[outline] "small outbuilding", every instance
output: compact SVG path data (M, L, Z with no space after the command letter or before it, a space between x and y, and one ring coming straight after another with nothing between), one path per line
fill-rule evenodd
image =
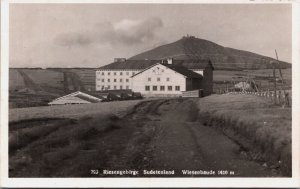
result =
M78 91L73 93L57 98L47 104L50 105L58 105L75 104L84 104L95 103L102 102L104 99L104 97L98 96L97 97L80 91Z

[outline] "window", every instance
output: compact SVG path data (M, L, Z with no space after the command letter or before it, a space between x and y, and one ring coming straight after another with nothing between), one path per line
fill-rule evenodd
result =
M180 86L175 86L175 90L178 91L180 91Z
M129 72L126 72L126 75L129 76Z
M129 82L129 79L126 79L126 82Z
M149 83L151 80L150 76L148 79Z
M107 79L108 82L110 82L110 79Z
M129 86L127 84L126 89L129 89Z
M123 89L122 85L121 84L120 89Z
M102 82L104 82L104 79L102 79Z
M172 91L172 86L168 86L168 91Z
M153 91L157 91L157 86L153 86Z
M108 84L107 89L110 89L110 85L109 86Z
M117 89L117 86L114 86L114 89Z
M160 86L160 91L165 91L165 86Z
M157 78L158 83L160 80L160 78Z
M120 72L120 75L123 75L123 72Z
M166 78L166 81L170 81L170 78Z
M150 91L150 86L145 86L145 91Z
M114 71L114 75L117 75L116 71L115 73Z
M114 79L114 82L117 82L117 79Z
M110 75L110 72L108 72L108 75Z
M104 75L104 72L102 72L102 75Z
M124 80L120 79L120 83L121 82Z

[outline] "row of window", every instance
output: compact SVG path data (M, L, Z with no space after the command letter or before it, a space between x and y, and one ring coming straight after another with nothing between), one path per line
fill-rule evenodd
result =
M158 86L152 86L152 92L153 91L158 91ZM159 90L161 91L165 91L166 87L165 89L165 86L159 86ZM150 91L151 87L151 86L145 86L145 91ZM173 89L173 86L167 86L167 90L170 91L174 90ZM180 91L180 86L175 86L175 91Z
M158 81L161 81L161 78L157 77L156 80L156 81L160 82ZM152 79L151 77L148 77L148 78L149 83ZM167 83L169 80L170 82L170 78L166 78Z
M98 85L96 86L102 90L118 89L119 89L123 90L121 89L129 89L129 86L128 85L123 87L122 85L118 87L120 88L117 87L119 86L114 85L116 86L109 86L111 85L105 86Z
M105 72L97 72L97 74L101 75L105 75ZM112 72L113 75L118 75L117 72ZM123 72L119 72L119 75L122 76L123 74ZM128 72L126 72L126 75L128 76L131 74ZM111 75L111 72L107 72L107 75ZM132 75L136 74L134 73L136 72L132 72Z
M107 82L112 82L110 81L117 82L117 79L107 79ZM98 81L105 82L105 79L97 79ZM159 81L157 82L161 81L161 78L157 77L159 78L156 78L156 81ZM151 79L149 76L148 81L151 82L152 78ZM169 80L170 82L170 78L166 78L167 83ZM123 79L119 79L119 82L123 82ZM125 79L126 82L129 82L129 79Z
M112 82L110 81L117 82L117 79L107 79L107 82ZM105 82L105 79L97 79L98 81ZM123 79L119 79L119 82L123 82ZM126 82L129 82L129 79L125 79Z

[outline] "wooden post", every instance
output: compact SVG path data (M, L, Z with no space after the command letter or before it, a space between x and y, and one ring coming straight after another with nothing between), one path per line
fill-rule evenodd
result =
M228 91L228 83L226 81L226 91L225 89L226 92L225 93L229 92Z
M275 67L273 63L273 72L274 86L274 95L275 99L273 100L275 100L275 104L277 104L276 96L277 92L276 80L276 76Z

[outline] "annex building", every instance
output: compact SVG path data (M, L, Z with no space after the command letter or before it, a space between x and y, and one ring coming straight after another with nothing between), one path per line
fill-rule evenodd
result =
M204 96L211 94L213 90L213 71L214 69L212 63L208 60L175 60L171 59L161 60L127 60L123 58L117 58L114 62L99 68L96 72L96 91L119 90L130 89L135 92L139 92L143 95L147 96L166 95L180 95L183 91L187 91L199 89L203 89Z

